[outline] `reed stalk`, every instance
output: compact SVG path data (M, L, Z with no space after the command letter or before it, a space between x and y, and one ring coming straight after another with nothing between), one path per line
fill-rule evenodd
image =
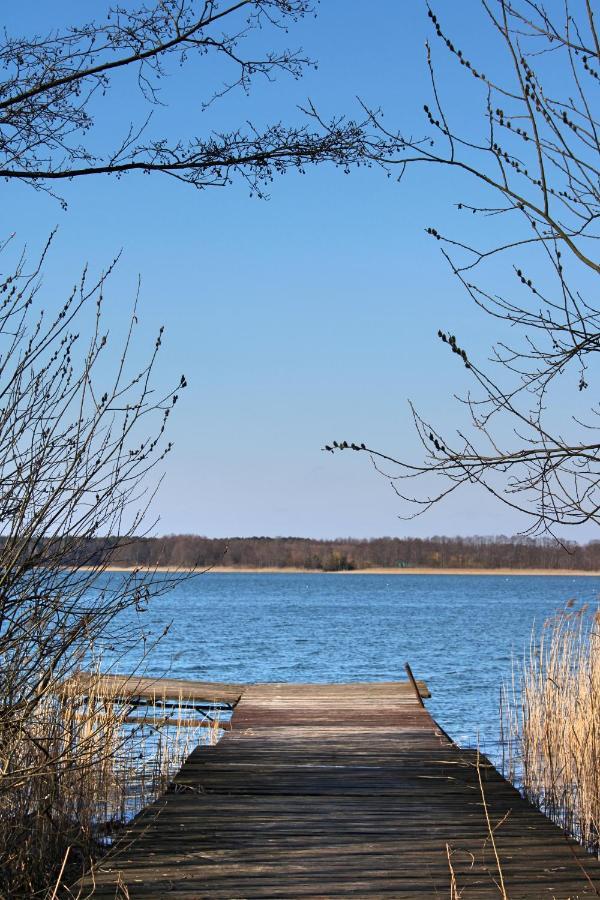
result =
M503 729L508 761L506 774L522 791L525 797L590 851L598 856L600 848L600 613L585 606L576 609L571 600L563 610L544 624L539 638L532 639L528 655L516 669L513 684L504 688L504 718Z

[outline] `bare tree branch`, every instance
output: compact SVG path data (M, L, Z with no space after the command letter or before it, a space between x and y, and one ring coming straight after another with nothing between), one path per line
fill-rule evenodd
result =
M303 111L305 121L292 126L277 122L263 129L252 125L197 137L152 135L152 116L145 112L141 123L131 123L125 135L108 153L93 149L97 113L102 103L112 103L112 78L118 71L138 82L142 104L149 108L161 104L160 83L171 72L170 62L188 67L194 57L199 66L207 59L221 60L231 68L231 76L223 85L217 85L198 108L205 107L236 87L248 92L256 76L272 80L281 73L297 78L313 63L301 50L266 50L262 56L245 53L245 41L255 31L268 28L278 34L313 10L310 0L242 0L223 6L209 0L163 0L127 10L120 6L110 7L105 19L40 36L17 38L6 35L0 46L0 66L6 73L0 88L0 178L17 179L51 193L53 183L84 176L138 172L166 174L199 188L228 185L236 175L246 181L253 192L263 196L274 176L293 168L303 170L307 165L328 162L344 167L370 163L392 154L397 138L390 142L379 130L369 131L370 118L356 122L339 116L324 122L310 107Z
M411 406L424 457L420 462L339 440L325 448L331 450L350 448L369 453L377 469L389 477L396 493L408 504L408 515L419 514L460 487L476 484L511 508L530 517L532 532L600 521L600 405L584 401L596 381L600 340L600 307L595 299L600 263L596 256L600 214L600 151L597 95L600 54L592 7L586 0L567 2L558 13L528 0L482 0L482 9L490 25L490 40L500 41L502 79L489 77L429 8L429 16L435 37L467 80L460 102L469 104L467 121L475 137L456 127L441 94L432 51L427 50L434 97L424 108L431 134L418 141L400 137L391 156L379 158L388 167L427 163L463 173L491 194L487 205L461 199L457 210L481 216L491 237L484 248L428 228L456 277L472 300L498 323L508 325L506 338L499 337L488 360L481 359L481 347L465 348L450 326L439 328L440 340L466 370L473 385L460 402L468 417L453 435L445 434ZM391 145L395 137L374 113L370 122ZM497 289L499 268L503 273L504 291ZM421 494L414 486L422 481L428 486Z

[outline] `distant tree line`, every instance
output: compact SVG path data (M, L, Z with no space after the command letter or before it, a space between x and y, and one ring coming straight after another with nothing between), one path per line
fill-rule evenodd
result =
M295 568L326 571L350 571L355 569L412 567L489 569L494 568L525 568L600 570L600 540L584 544L569 543L561 545L552 539L497 536L410 538L395 538L318 540L294 537L258 537L219 539L190 535L170 535L156 538L96 539L77 549L77 558L69 561L80 564L98 564L105 561L118 566L197 566L205 568L215 566L262 568Z

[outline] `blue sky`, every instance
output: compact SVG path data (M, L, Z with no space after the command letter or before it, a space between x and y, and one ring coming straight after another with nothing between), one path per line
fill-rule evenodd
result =
M435 243L424 234L427 225L445 226L454 215L452 204L464 197L463 185L439 171L414 169L400 185L380 171L344 173L324 166L301 176L292 173L274 182L268 202L251 198L245 184L198 193L167 178L85 179L66 186L67 212L53 199L18 184L3 185L2 233L12 233L34 253L54 226L60 230L46 276L46 290L57 297L73 283L84 262L99 270L122 248L123 255L109 292L109 315L117 330L142 275L142 333L150 340L160 323L167 326L159 375L166 383L184 372L189 384L170 426L175 445L154 510L160 517L157 533L190 532L212 536L293 534L320 537L350 536L515 533L524 523L477 491L466 491L414 522L398 519L406 510L362 455L322 453L321 446L335 438L354 440L406 456L418 453L407 402L408 397L444 426L454 423L453 391L464 387L464 375L436 339L437 328L451 328L468 338L492 338L491 323L476 311L451 277ZM301 121L297 106L309 96L324 112L356 114L356 95L385 109L386 121L416 133L425 128L422 104L430 99L423 42L430 35L424 2L381 0L367 5L346 0L325 0L317 12L284 38L319 61L319 68L297 83L282 76L273 84L257 84L249 98L238 92L203 114L199 106L221 75L209 62L178 72L165 84L166 109L157 111L157 126L187 135L245 121ZM28 32L81 15L81 4L59 0L49 7L25 1L9 10L8 30ZM464 42L479 49L489 66L500 64L493 41L485 37L476 2L444 4ZM117 81L110 101L99 108L100 133L105 139L142 113L136 93ZM445 85L453 114L467 122L460 91L462 80L449 71ZM259 37L266 47L273 40L266 31Z

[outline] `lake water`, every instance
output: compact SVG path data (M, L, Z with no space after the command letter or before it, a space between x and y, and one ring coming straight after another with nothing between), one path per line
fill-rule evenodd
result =
M142 625L149 634L157 636L170 624L169 632L153 649L145 666L151 675L231 682L276 681L363 681L404 679L404 663L409 660L416 677L426 681L433 695L426 705L444 729L461 745L479 745L497 760L499 686L510 677L513 658L521 658L528 647L533 629L570 599L595 603L600 593L600 578L563 576L446 576L237 573L209 573L190 579L152 602L143 614L128 613L122 623L122 634L131 634ZM119 658L114 671L129 671L133 663L133 652ZM113 573L102 578L118 579L123 576Z

